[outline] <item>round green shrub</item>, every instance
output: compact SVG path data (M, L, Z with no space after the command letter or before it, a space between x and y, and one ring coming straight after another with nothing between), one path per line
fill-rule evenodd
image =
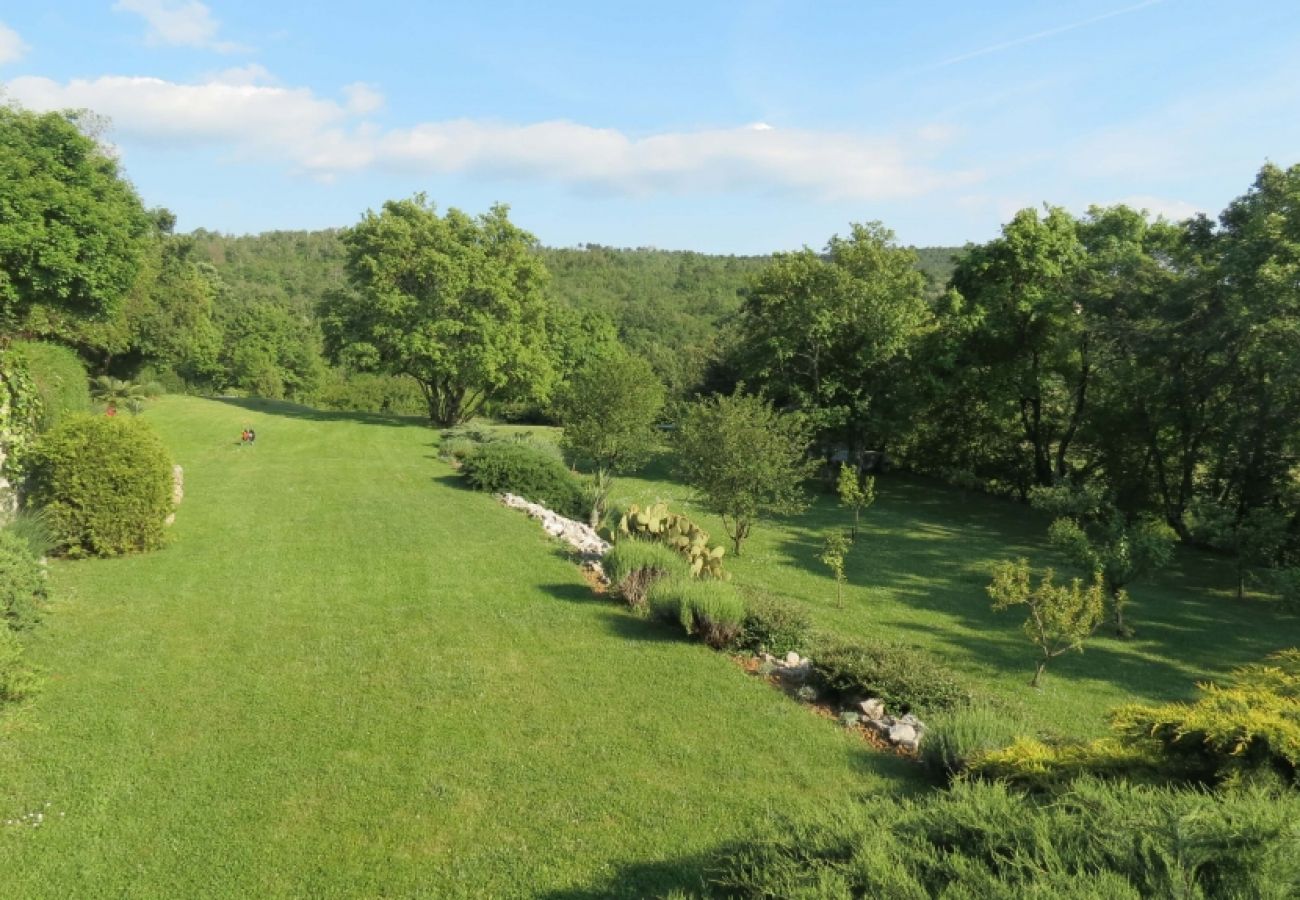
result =
M33 341L15 341L9 351L24 364L33 382L41 403L41 413L37 424L40 431L49 431L70 415L88 412L91 407L88 373L79 356L72 349L52 343Z
M584 516L584 498L580 483L554 455L523 442L503 441L483 444L464 457L461 472L475 489L496 493L513 493L531 502L543 505L566 517L577 518Z
M803 651L809 642L812 625L811 619L805 609L797 602L759 591L752 591L745 594L745 616L738 639L739 646L757 653L766 652L775 656L783 656L791 651Z
M68 420L41 438L33 450L31 470L32 488L29 502L44 507L58 541L58 550L70 556L109 556L157 548L165 542L165 520L171 510L171 462L163 443L145 421L135 417L80 416Z
M958 677L933 655L921 649L872 640L852 641L828 636L822 638L810 652L814 674L824 687L846 699L872 697L883 699L891 712L932 711L959 706L970 700L970 694Z
M7 529L0 532L0 628L15 631L27 629L39 620L40 610L48 595L46 575L38 560L33 556L26 541Z

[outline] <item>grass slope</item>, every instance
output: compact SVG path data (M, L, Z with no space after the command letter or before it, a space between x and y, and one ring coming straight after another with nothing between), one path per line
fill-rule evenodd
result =
M533 522L457 485L432 448L433 433L408 421L312 412L294 406L167 398L148 414L186 471L186 494L168 550L132 558L55 564L53 576L61 599L33 640L33 653L50 678L39 700L0 721L0 889L4 897L552 896L648 895L692 878L681 862L743 833L756 816L816 809L869 792L912 789L915 777L905 763L877 755L737 669L724 657L590 597L574 566L556 552ZM34 810L46 815L42 827L2 824ZM238 431L248 424L258 431L256 447L238 447Z
M1106 710L1125 702L1178 700L1193 697L1195 681L1211 678L1280 648L1300 646L1300 619L1283 615L1259 598L1236 602L1229 561L1198 552L1180 551L1169 569L1129 587L1133 601L1126 615L1137 629L1136 638L1120 641L1103 628L1081 654L1071 653L1051 661L1041 691L1026 687L1033 670L1034 651L1021 630L1025 611L992 612L986 590L996 560L1026 555L1035 566L1055 566L1059 581L1076 573L1046 543L1049 519L1025 506L891 473L877 479L877 501L863 515L863 530L846 561L847 586L843 608L836 606L834 580L817 558L826 531L849 528L853 516L830 495L821 495L804 515L758 525L739 558L725 560L736 580L805 602L818 625L845 635L872 636L932 649L981 690L998 698L1031 731L1079 737L1106 733ZM644 479L620 479L613 492L615 504L664 500L693 516L720 539L725 534L719 520L693 507L691 490L666 478L662 461Z

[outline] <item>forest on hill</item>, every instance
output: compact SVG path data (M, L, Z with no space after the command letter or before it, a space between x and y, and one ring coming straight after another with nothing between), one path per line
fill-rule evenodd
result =
M614 327L622 344L646 357L674 392L682 395L695 386L715 345L720 323L738 310L745 285L770 262L771 256L716 255L649 248L616 248L591 243L573 248L540 247L536 249L550 276L546 288L551 300L574 315ZM268 306L288 313L305 323L315 323L318 306L330 292L346 288L345 254L341 229L272 232L235 236L199 229L180 239L193 241L195 260L210 264L221 285L217 306ZM917 248L917 264L935 295L948 283L961 248ZM285 383L297 381L291 374Z

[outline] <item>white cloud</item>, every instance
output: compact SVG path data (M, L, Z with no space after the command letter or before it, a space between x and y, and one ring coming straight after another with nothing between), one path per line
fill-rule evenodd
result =
M579 191L628 194L734 191L787 191L826 200L870 201L915 196L980 180L978 173L945 171L928 163L938 149L932 141L747 125L636 136L612 129L559 120L525 124L460 119L382 130L359 120L383 98L369 85L349 85L343 102L322 98L307 90L252 83L246 66L233 76L199 84L180 84L153 78L108 77L60 83L42 77L17 78L8 85L13 98L33 108L89 107L111 118L118 141L168 145L215 145L242 155L278 158L323 180L348 172L379 169L421 174L443 173L522 179L559 184Z
M383 107L385 103L385 97L374 86L361 82L357 82L345 86L343 90L346 100L348 110L359 115L367 115L376 111Z
M251 63L243 66L229 68L209 74L204 80L209 83L244 86L253 85L273 85L277 83L277 79L262 65L255 63Z
M0 21L0 65L15 62L22 58L29 49L28 45L22 40L18 33L4 23Z
M246 49L240 45L217 39L220 26L208 7L197 0L119 0L114 5L114 10L137 14L143 18L148 26L147 39L150 43L175 46L201 47L222 52L236 52Z
M1126 205L1134 209L1143 210L1154 216L1160 216L1171 221L1181 221L1208 211L1201 207L1185 201L1146 195L1134 195L1119 199L1114 203Z

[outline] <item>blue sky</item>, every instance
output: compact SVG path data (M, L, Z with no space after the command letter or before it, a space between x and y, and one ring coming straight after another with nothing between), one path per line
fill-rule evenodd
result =
M105 0L98 2L7 3L0 7L0 82L7 98L32 108L89 107L111 118L107 135L146 202L174 209L184 230L202 226L232 232L347 225L386 199L424 191L440 205L479 211L498 200L511 204L513 218L552 246L594 243L745 253L818 245L853 221L881 220L905 243L929 245L985 240L1018 208L1050 202L1081 212L1093 203L1128 202L1171 217L1218 211L1247 188L1262 162L1300 163L1300 4L1294 0L1125 0L938 2L567 3L503 0L485 5L375 0L362 4L171 0Z

